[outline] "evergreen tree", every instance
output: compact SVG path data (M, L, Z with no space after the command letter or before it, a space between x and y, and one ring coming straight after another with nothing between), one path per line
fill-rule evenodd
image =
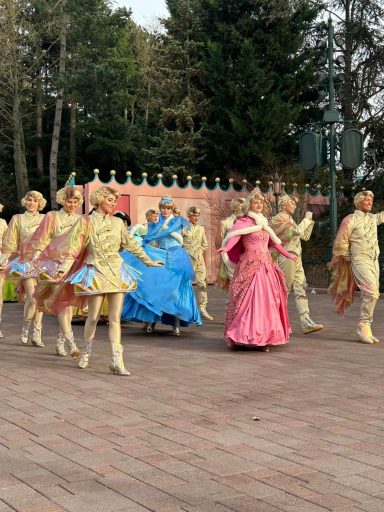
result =
M285 2L277 0L201 0L201 32L205 38L206 52L203 63L206 81L211 99L211 114L205 126L204 134L208 141L208 153L206 164L207 169L216 169L218 173L235 169L248 177L258 177L290 160L297 147L295 126L298 121L308 121L303 114L306 107L303 101L313 102L317 94L314 88L314 50L307 44L319 9L306 0Z

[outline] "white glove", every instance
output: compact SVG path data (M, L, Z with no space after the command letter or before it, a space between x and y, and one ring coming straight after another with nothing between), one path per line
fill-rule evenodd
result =
M312 220L313 213L311 211L307 211L305 215L306 220L307 219Z

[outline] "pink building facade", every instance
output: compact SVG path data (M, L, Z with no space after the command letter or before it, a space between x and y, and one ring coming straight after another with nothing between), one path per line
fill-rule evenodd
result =
M150 209L158 209L158 204L162 196L167 195L171 196L177 206L185 217L188 207L195 206L201 209L200 223L205 227L209 246L206 255L206 260L209 284L215 282L219 261L216 250L220 244L219 229L220 220L230 215L230 203L233 198L246 196L253 187L245 180L236 189L232 186L234 180L230 179L228 187L221 186L220 179L216 177L214 188L209 188L206 183L208 178L202 177L200 186L192 185L192 177L188 177L186 187L179 187L177 180L177 175L173 175L173 183L169 186L165 185L159 173L157 183L153 184L147 181L147 173L142 173L142 181L138 184L132 182L132 173L126 172L126 182L120 183L115 179L116 171L110 171L111 179L107 182L102 182L99 178L99 172L96 168L94 172L94 179L84 185L76 185L84 191L84 213L88 213L92 208L89 201L90 193L101 186L108 185L118 190L121 195L116 208L129 214L133 225L146 222L145 212ZM329 193L321 193L320 186L310 193L308 184L301 194L297 191L297 185L293 184L291 192L285 191L285 184L282 182L282 193L289 193L299 198L300 218L308 209L313 212L315 217L325 213L329 207ZM268 182L268 189L264 193L275 209L277 197L273 195L273 182ZM256 188L260 189L260 182L256 181Z

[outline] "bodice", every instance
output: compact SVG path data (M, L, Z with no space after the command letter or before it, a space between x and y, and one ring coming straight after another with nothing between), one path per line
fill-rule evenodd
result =
M55 231L54 236L60 236L63 234L76 223L80 216L80 215L76 213L72 213L68 214L63 208L61 210L54 212L55 216Z
M94 211L90 217L90 223L91 227L89 237L87 263L102 268L113 268L117 271L123 261L119 254L122 244L122 230L124 227L123 222L119 219L108 215L103 216Z
M159 248L167 250L173 247L177 247L181 246L181 243L170 234L158 240Z
M264 263L271 263L272 259L268 248L269 234L263 230L258 231L247 234L241 236L241 239L244 250L241 256L241 260L250 259L254 260L258 260Z
M32 235L36 230L44 217L44 214L37 213L33 215L28 212L23 213L19 215L19 240L22 241Z

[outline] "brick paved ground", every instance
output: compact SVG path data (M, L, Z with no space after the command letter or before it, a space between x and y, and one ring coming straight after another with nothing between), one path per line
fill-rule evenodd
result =
M294 335L289 346L275 349L268 353L227 351L222 339L225 294L210 289L210 311L215 312L215 320L202 328L185 330L181 338L168 336L164 330L149 338L132 325L123 327L127 366L133 373L128 379L107 374L110 350L105 338L106 326L99 327L90 369L82 371L69 360L54 356L55 320L49 317L45 322L46 349L23 347L18 340L21 323L21 305L5 304L0 371L0 511L45 512L123 512L279 512L317 512L331 510L347 512L384 512L384 433L383 372L384 344L369 346L357 343L353 335L357 309L355 305L344 322L335 316L326 295L310 295L314 319L327 323L327 330L312 337L299 334L296 314L291 307ZM376 333L384 338L384 303L379 303L376 313ZM75 329L79 337L83 328L79 324Z

